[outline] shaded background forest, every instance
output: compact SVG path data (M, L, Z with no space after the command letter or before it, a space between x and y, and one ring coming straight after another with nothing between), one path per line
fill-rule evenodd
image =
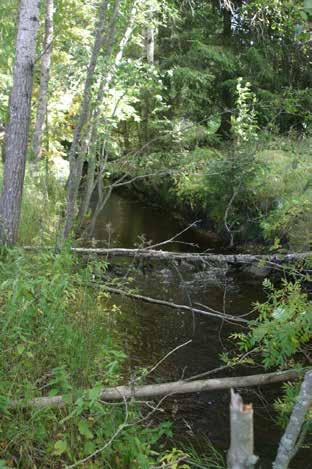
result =
M130 187L132 192L140 193L154 203L175 208L189 219L200 218L204 227L220 232L226 243L266 240L277 247L286 243L294 250L308 250L310 241L311 199L311 55L310 2L257 0L228 2L187 0L178 2L150 0L142 3L136 14L132 35L100 102L98 92L101 79L117 56L129 18L131 2L121 2L120 13L115 22L115 34L110 53L106 49L100 54L92 85L91 107L96 124L96 131L83 155L85 176L88 166L95 166L95 172L108 180L123 177L123 181L140 176ZM53 52L45 130L40 151L42 161L59 162L67 158L82 97L86 68L92 48L96 2L70 1L55 1ZM16 4L3 1L2 5L0 117L3 129L7 120L7 104L11 82L14 47ZM44 30L42 21L38 43L38 60L35 65L33 119L35 113L40 81L40 53ZM95 178L93 188L102 183Z

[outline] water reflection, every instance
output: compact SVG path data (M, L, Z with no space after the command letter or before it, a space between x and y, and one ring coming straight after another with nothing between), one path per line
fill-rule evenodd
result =
M97 224L95 234L95 238L104 244L112 244L124 247L133 247L137 245L141 242L142 238L155 244L171 238L186 228L185 223L180 222L172 213L158 209L149 207L135 200L130 200L121 194L113 193L108 203L102 212ZM180 236L178 242L166 246L167 249L178 251L186 251L195 250L197 245L201 250L210 249L218 249L221 243L214 236L195 229L190 229ZM184 242L195 246L185 246Z

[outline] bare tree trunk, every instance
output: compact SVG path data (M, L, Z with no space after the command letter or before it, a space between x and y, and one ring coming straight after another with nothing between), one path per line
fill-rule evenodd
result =
M86 134L84 131L89 118L91 101L92 85L94 74L96 67L98 58L103 42L103 35L105 24L105 17L108 5L108 0L102 0L100 6L98 23L95 32L95 39L91 57L90 60L87 71L87 75L85 83L83 97L80 109L79 119L75 129L73 141L69 152L70 172L68 183L67 199L65 221L63 232L61 235L60 244L62 245L71 232L75 216L77 194L79 189L79 184L81 177L81 166L76 158L79 153L79 148L81 144L85 144L86 142L83 143L83 138L86 138Z
M4 179L0 203L0 240L13 245L17 238L20 219L22 197L24 180L30 116L33 78L33 69L35 58L36 37L39 24L39 0L21 0L16 45L16 54L13 75L13 85L9 107L9 121L6 132Z
M297 402L294 407L288 424L280 443L275 461L273 465L274 469L287 469L291 460L301 445L297 443L302 442L300 436L302 432L306 416L312 404L312 371L306 372L306 374L297 399Z
M155 27L153 23L154 19L154 10L151 6L150 10L147 15L147 19L148 23L145 30L145 47L147 63L152 64L154 64L155 48Z
M50 72L52 50L53 36L53 24L54 0L46 0L45 29L45 34L43 46L44 50L43 51L41 66L40 86L37 113L32 144L32 148L34 163L36 164L40 157L42 149L42 139L48 100L48 91Z
M254 454L254 441L253 418L253 410L252 405L244 405L240 395L231 390L230 420L231 436L231 445L228 453L227 464L228 469L252 469L255 465L258 459Z

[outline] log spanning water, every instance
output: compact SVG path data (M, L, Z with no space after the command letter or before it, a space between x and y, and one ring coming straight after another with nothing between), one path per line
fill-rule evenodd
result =
M299 372L295 370L288 370L286 371L238 377L232 377L191 381L179 381L160 384L154 384L138 386L119 386L112 388L104 388L100 394L100 399L104 401L120 401L139 398L150 399L163 396L170 396L180 394L196 393L201 392L231 389L232 388L240 388L256 386L261 386L276 383L297 380L300 376ZM28 401L22 400L13 400L8 403L9 408L30 407L40 408L51 407L64 407L71 401L63 396L55 396L53 397L40 397Z
M312 252L298 252L283 254L211 254L204 252L200 253L178 252L166 251L151 249L103 248L88 248L72 247L70 250L76 254L87 255L93 255L112 257L123 257L156 260L180 260L190 262L208 262L215 263L238 264L251 264L260 262L271 265L291 264L300 261L306 260L310 258L312 261ZM38 251L46 249L52 250L54 247L24 246L24 249L28 251Z
M105 248L96 248L72 247L71 252L81 255L94 255L118 258L133 258L151 260L174 260L195 263L227 264L238 265L262 264L269 267L279 267L283 264L292 264L301 261L312 259L312 252L277 254L223 254L197 253L175 252L151 249ZM53 247L24 246L24 249L30 251L38 251L47 249L52 251Z
M312 258L312 252L265 255L239 254L230 254L226 255L222 254L192 253L185 253L146 249L107 248L85 248L73 247L72 252L84 255L96 255L112 257L123 257L156 260L183 260L189 262L197 262L237 264L249 264L263 262L264 264L279 265L283 263L292 263L310 258Z
M204 253L189 253L173 252L151 249L102 248L87 248L73 247L71 251L79 255L92 256L106 256L107 259L124 258L161 262L175 262L200 265L203 268L215 267L227 270L237 268L254 277L263 278L269 275L284 272L286 268L293 270L298 263L305 263L306 260L312 259L312 252L298 253L257 255L251 254L215 254L203 252ZM300 268L298 274L303 275L310 271L304 264L304 269Z

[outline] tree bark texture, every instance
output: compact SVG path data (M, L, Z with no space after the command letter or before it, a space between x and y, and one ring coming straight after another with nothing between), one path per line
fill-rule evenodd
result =
M279 446L278 451L273 467L275 469L287 469L292 458L296 452L296 447L305 422L305 419L312 405L312 371L306 372L306 374L299 393L296 403L294 407L288 424Z
M53 24L54 4L54 0L46 0L45 27L45 34L44 38L42 59L41 63L40 84L37 113L36 118L32 144L33 159L35 163L39 160L42 149L42 140L48 101L48 92L50 73L51 61L53 42Z
M120 401L133 398L154 398L162 396L212 391L230 389L234 387L239 388L268 385L269 384L295 380L299 378L299 373L295 370L289 370L287 371L239 377L233 377L192 381L179 381L160 384L154 384L138 386L120 386L112 388L104 388L100 396L101 400L108 401ZM53 397L42 397L36 398L30 401L18 400L9 402L9 407L13 408L26 407L44 408L47 407L63 407L68 405L69 400L62 396L55 396Z
M231 439L231 443L227 459L227 465L228 469L252 469L255 465L258 459L254 454L254 440L253 417L253 410L252 405L244 405L242 398L239 394L231 390L230 419Z
M0 241L10 244L14 244L17 238L20 219L22 197L24 180L30 116L33 78L33 70L35 59L36 37L39 25L39 0L21 0L16 45L16 54L13 75L13 86L10 98L9 109L9 121L6 130L5 159L3 187L0 202Z

